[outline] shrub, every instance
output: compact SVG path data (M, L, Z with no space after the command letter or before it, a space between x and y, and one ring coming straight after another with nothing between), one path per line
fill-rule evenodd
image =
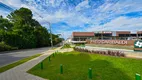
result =
M125 57L125 56L124 52L120 51L110 50L89 50L84 48L78 47L74 47L74 50L77 51L82 52L86 52L90 53L97 54L109 55L114 56Z
M71 48L70 44L64 44L64 45L61 49L67 48Z
M85 46L85 44L83 43L77 43L79 44L75 44L75 46Z
M19 48L13 47L8 45L3 42L0 42L0 51L6 51L18 49Z

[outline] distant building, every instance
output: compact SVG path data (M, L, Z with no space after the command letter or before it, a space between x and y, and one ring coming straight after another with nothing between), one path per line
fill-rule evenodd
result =
M142 31L138 31L135 33L133 33L129 31L97 31L93 32L74 32L72 33L71 42L74 43L85 43L87 39L94 40L142 40Z
M72 35L72 43L85 43L87 39L91 39L94 38L94 32L73 32Z

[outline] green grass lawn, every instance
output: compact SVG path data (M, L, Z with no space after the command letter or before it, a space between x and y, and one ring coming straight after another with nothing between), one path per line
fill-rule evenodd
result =
M93 80L135 80L135 74L138 73L142 75L142 60L126 58L123 58L111 56L102 55L98 54L94 54L82 53L74 51L72 52L61 53L56 55L54 56L56 57L51 57L51 62L48 61L48 58L46 58L43 62L43 70L40 69L40 64L37 65L30 70L28 72L35 75L51 80L89 80L88 77L88 68L92 68L93 78ZM60 64L63 64L63 74L60 74Z
M41 55L42 54L37 54L32 56L31 56L18 61L8 65L1 67L0 68L0 73L1 73L12 68L21 64L28 61Z
M53 48L50 49L53 50L57 49L57 47L53 47Z

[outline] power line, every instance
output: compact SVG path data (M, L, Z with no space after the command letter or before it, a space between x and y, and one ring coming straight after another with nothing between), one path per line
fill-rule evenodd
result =
M0 1L0 6L4 7L5 8L10 11L14 11L14 9L8 6L1 2Z

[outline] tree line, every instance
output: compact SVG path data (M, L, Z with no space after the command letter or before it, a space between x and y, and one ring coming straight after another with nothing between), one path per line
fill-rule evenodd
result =
M15 47L19 49L32 48L48 46L50 46L50 34L46 28L42 26L41 25L37 20L33 19L33 15L31 10L26 8L23 8L23 7L18 10L16 10L10 13L7 17L8 18L3 18L3 16L0 16L0 44L5 44L10 46ZM52 33L53 39L53 43L54 45L57 44L63 40L57 35L53 34ZM0 47L1 49L2 47L2 46ZM2 50L2 49L0 50L1 52Z

